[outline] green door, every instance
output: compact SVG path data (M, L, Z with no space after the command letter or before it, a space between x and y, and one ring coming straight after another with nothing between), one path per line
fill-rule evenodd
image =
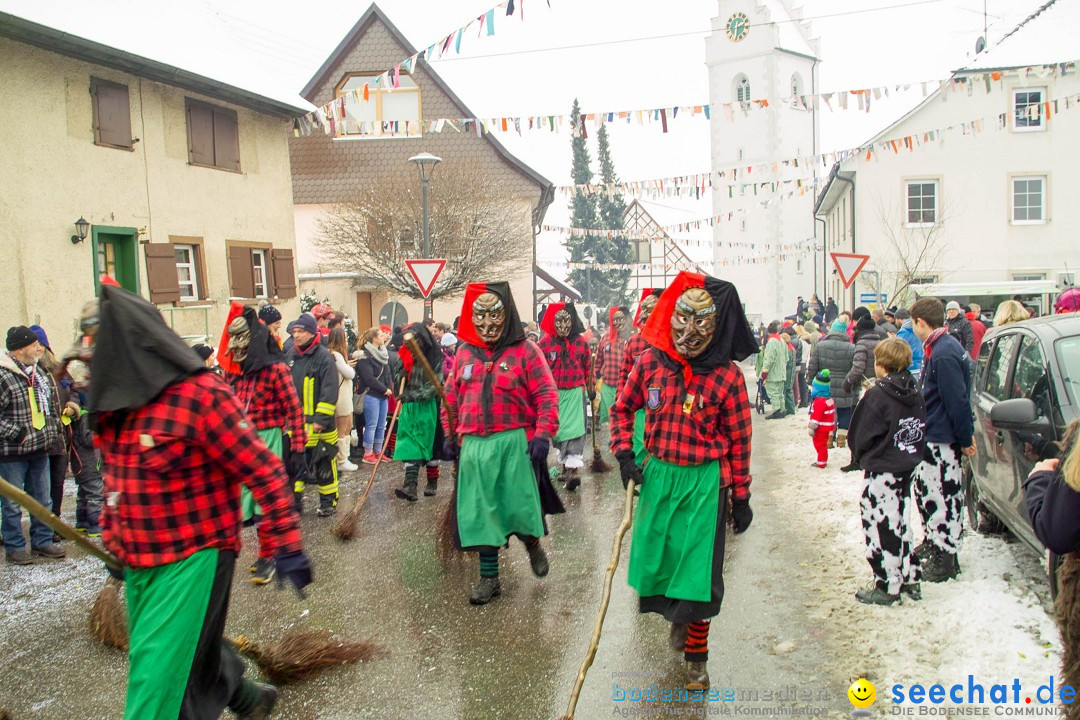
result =
M94 226L92 232L93 241L95 292L100 291L100 279L102 274L107 274L117 281L121 287L134 293L139 294L138 252L137 232L136 228L98 226Z

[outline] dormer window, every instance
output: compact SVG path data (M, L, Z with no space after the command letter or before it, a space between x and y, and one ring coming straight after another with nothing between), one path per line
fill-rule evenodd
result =
M336 89L335 98L345 98L345 120L337 119L341 124L338 135L342 138L389 138L422 137L421 121L422 115L420 87L412 77L403 70L399 77L399 88L387 87L384 80L376 89L375 82L378 75L358 73L347 74ZM365 83L368 87L366 101L363 90ZM360 91L353 95L352 90Z

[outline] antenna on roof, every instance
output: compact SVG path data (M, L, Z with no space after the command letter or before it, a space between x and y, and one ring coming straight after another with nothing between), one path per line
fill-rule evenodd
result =
M984 50L986 46L986 42L985 35L977 39L975 47L975 53L978 54Z

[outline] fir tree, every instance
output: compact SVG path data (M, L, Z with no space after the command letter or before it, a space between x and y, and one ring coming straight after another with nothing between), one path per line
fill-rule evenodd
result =
M574 99L571 121L572 133L572 177L575 185L589 184L592 180L591 160L587 145L587 139L578 101ZM594 229L598 227L598 217L595 199L579 190L575 190L571 203L571 227L576 228ZM570 255L570 262L575 263L581 262L583 257L592 253L592 243L596 238L571 235L565 243ZM568 277L569 283L583 294L586 303L592 299L587 294L591 289L586 270L571 270Z
M611 155L606 126L601 126L598 135L598 158L602 183L608 187L608 191L600 195L598 201L601 229L621 232L624 228L624 219L626 204L621 194L613 188L619 183ZM629 270L600 271L600 290L603 295L596 295L607 305L620 305L626 303L628 282L631 274ZM629 239L619 233L612 238L598 238L602 247L601 251L605 259L597 262L626 265L633 261L633 247ZM596 282L596 272L592 280Z

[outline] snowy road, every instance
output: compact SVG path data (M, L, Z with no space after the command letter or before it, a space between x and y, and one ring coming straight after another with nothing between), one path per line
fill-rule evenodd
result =
M710 671L716 691L730 690L733 701L677 703L631 699L634 688L675 687L682 682L681 660L667 649L665 623L655 616L640 616L625 580L625 546L601 645L578 707L577 718L710 716L748 711L848 716L847 684L863 674L878 686L877 716L892 714L887 689L894 683L959 683L972 674L987 687L1017 678L1032 691L1058 672L1058 634L1049 610L1045 579L1037 558L1018 543L966 534L959 580L938 586L924 585L924 600L887 608L860 606L852 594L870 581L858 516L859 476L838 471L847 454L835 454L827 471L811 469L812 449L801 415L772 422L755 415L752 502L756 519L747 534L728 537L725 607L712 629ZM543 582L531 577L524 551L516 543L502 556L503 596L482 609L465 602L475 580L475 561L442 568L433 555L432 529L449 494L408 506L391 498L391 484L399 481L400 465L381 469L356 541L344 546L329 538L329 524L310 513L303 518L307 545L317 567L306 622L360 638L374 638L388 650L388 658L338 670L284 690L276 717L300 720L368 718L552 719L562 713L593 624L613 533L621 515L622 491L615 471L602 479L588 479L580 492L566 497L568 513L553 520L548 546L553 570ZM98 720L122 716L126 664L123 655L94 646L88 638L86 611L104 576L95 560L75 560L23 569L0 564L0 659L0 708L10 708L16 720ZM289 594L249 585L246 575L254 544L245 532L246 545L238 564L228 631L273 639L305 609ZM357 490L359 473L344 481L346 493Z

